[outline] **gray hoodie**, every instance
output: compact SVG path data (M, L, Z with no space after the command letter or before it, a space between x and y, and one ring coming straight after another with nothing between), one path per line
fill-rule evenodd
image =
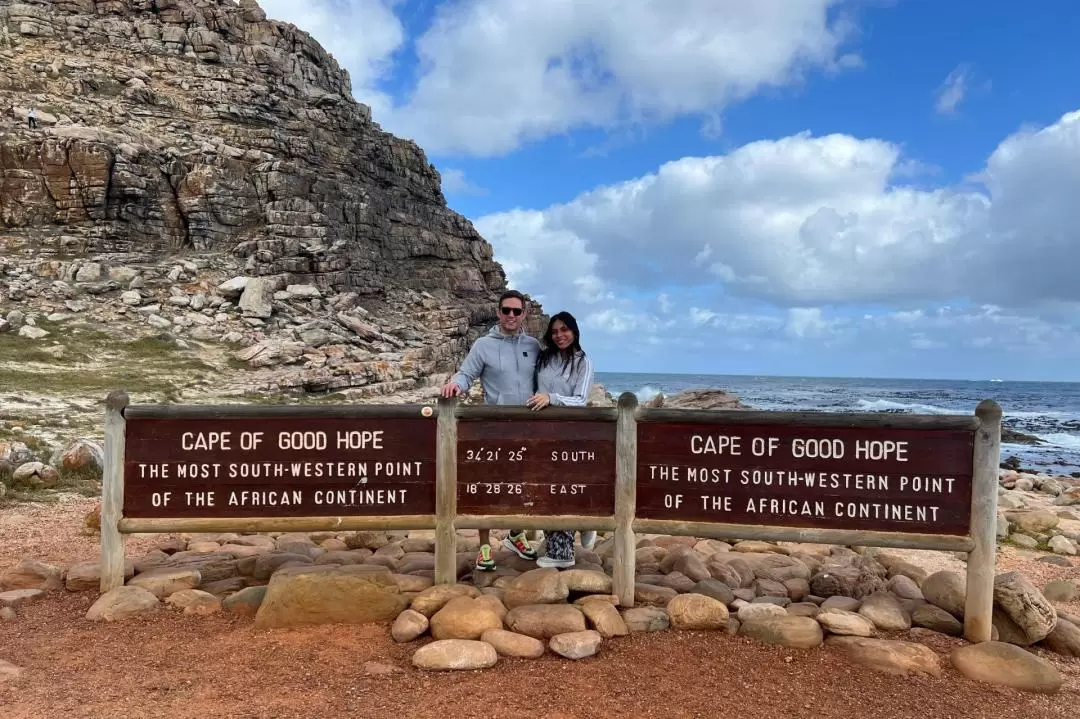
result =
M476 340L453 380L463 392L467 392L478 377L485 395L485 404L506 405L524 405L533 393L533 379L535 364L540 351L540 344L535 338L522 331L512 336L504 335L496 324L489 332Z
M551 404L558 406L586 406L594 372L589 358L581 351L575 354L576 365L564 360L561 355L554 357L543 367L539 370L537 378L538 392L544 392L549 394Z

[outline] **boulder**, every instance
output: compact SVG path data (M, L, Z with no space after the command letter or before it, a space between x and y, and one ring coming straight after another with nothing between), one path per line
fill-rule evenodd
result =
M1055 608L1023 574L1015 571L996 575L994 583L994 601L996 606L1022 633L1023 640L1012 642L1027 646L1043 639L1052 631L1057 620L1057 614Z
M161 600L176 592L186 589L193 589L198 587L202 581L202 576L199 570L194 569L172 568L162 567L145 571L134 576L127 581L127 585L140 587L149 591Z
M912 612L911 618L914 626L924 628L950 636L959 637L963 635L963 625L957 618L943 609L932 604L925 603L916 607Z
M593 601L580 604L581 610L594 630L606 639L618 636L624 636L628 634L629 630L623 617L612 603L601 601Z
M498 602L497 598L480 597L482 598L454 597L430 618L430 632L434 639L479 639L487 629L501 629L503 625L500 613L484 600L493 599Z
M536 638L498 628L485 630L480 640L492 645L500 656L518 658L537 658L543 655L545 651L545 646L543 642Z
M565 601L569 594L569 590L558 569L552 568L538 568L523 573L511 580L507 586L504 601L505 605L509 608L539 604L552 604ZM606 590L610 592L610 585Z
M480 597L480 590L473 586L458 584L445 584L443 585L436 585L422 591L411 600L410 608L430 618L453 598L462 596L471 597Z
M668 629L670 625L669 617L664 609L655 607L636 607L624 609L620 612L629 633L660 631Z
M510 609L504 620L506 628L512 631L539 639L546 640L559 634L586 631L585 615L578 606L561 604L541 604L514 607Z
M103 594L94 602L85 615L86 619L93 621L119 621L133 617L142 616L156 611L161 608L161 603L157 596L145 589L137 586L119 586Z
M711 597L699 594L682 594L672 599L666 607L671 626L676 629L687 630L718 630L726 627L729 613L727 607L722 603Z
M54 591L62 588L62 568L33 559L23 559L14 567L0 574L0 591L20 589L39 589L47 591Z
M266 594L255 617L255 625L260 628L268 628L330 623L357 624L392 621L406 608L407 602L388 569L364 565L337 566L333 565L288 568L277 571L268 584Z
M1059 617L1054 629L1040 644L1047 649L1061 655L1071 657L1080 657L1080 627L1067 619Z
M895 596L887 592L876 592L864 598L857 613L871 620L876 628L885 631L902 631L911 628L911 618L904 610Z
M412 641L424 634L429 629L429 618L413 609L405 609L394 621L391 628L391 636L395 642L403 643Z
M747 622L742 622L738 630L739 636L746 636L767 643L796 648L813 648L822 644L823 636L821 625L814 619L788 615L756 618Z
M965 676L977 681L1006 686L1022 691L1051 694L1058 692L1064 683L1062 675L1051 663L1017 646L1001 642L991 641L962 646L953 650L950 656L951 663Z
M446 639L432 642L420 648L413 654L412 663L417 668L427 670L473 670L493 667L498 661L498 654L492 645L482 641L459 639Z
M959 620L963 620L965 608L966 594L966 587L965 580L959 573L943 570L929 575L920 586L926 601L948 612Z
M602 642L602 637L598 632L591 630L586 630L580 632L566 633L553 636L549 641L548 646L555 653L567 659L576 660L595 655Z
M174 593L165 600L166 605L179 609L186 615L205 616L220 612L222 608L222 601L212 594L198 589L186 589Z
M865 637L870 637L874 635L875 625L869 618L858 613L836 609L824 609L817 614L815 618L829 633L839 635Z
M931 649L921 644L906 641L875 639L852 636L831 636L825 640L826 645L841 649L852 661L888 674L904 676L915 673L924 674L938 678L943 677L943 669L938 655Z

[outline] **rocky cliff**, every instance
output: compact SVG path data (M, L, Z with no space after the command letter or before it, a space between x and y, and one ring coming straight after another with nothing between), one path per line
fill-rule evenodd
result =
M369 108L352 99L348 74L313 38L291 25L269 20L253 0L0 0L0 295L8 329L46 345L76 327L137 337L149 331L167 335L183 347L225 341L235 352L232 359L263 369L238 382L263 391L299 387L314 391L362 388L357 394L378 395L422 384L433 373L451 371L472 338L494 320L494 302L506 279L488 244L466 219L446 208L438 173L415 143L389 135L373 122ZM238 368L235 361L213 366L220 372ZM34 108L38 127L28 128L27 113Z

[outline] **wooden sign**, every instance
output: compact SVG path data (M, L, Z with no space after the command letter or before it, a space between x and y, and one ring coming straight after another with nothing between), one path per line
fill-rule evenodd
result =
M298 416L294 417L135 418L127 420L124 468L124 516L129 517L257 517L366 516L430 514L435 512L436 420L428 418L402 419L366 419Z
M505 515L510 514L607 516L614 514L615 453L615 423L601 421L501 420L460 420L458 424L457 469L457 508L459 514Z
M637 516L641 518L794 527L961 535L969 533L973 462L973 435L972 431L880 428L843 428L775 425L767 426L645 422L638 424Z

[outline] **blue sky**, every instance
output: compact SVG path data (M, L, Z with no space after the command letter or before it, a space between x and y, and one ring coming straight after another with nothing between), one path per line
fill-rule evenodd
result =
M387 131L417 140L441 172L449 206L470 218L493 245L512 285L539 298L548 312L567 309L582 321L584 344L602 371L628 371L1080 380L1080 285L1076 282L1080 217L1080 49L1080 6L1061 0L1023 5L1003 1L861 0L662 0L263 0L268 14L305 28L350 71L355 96Z

